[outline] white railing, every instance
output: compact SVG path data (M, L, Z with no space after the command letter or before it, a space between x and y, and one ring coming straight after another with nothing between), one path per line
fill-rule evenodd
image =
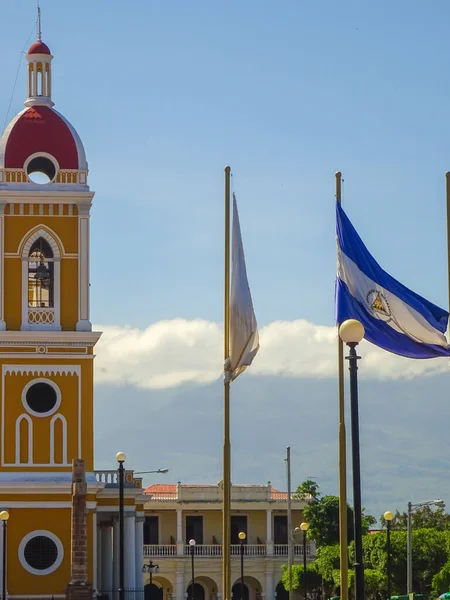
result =
M222 556L222 544L208 545L201 545L199 544L194 546L194 556L205 557ZM244 547L244 556L266 556L266 544L251 544L253 545L246 544ZM240 543L235 545L231 545L231 556L240 556ZM184 549L184 555L187 556L191 554L191 547L187 544Z
M151 557L172 556L177 556L177 546L174 544L171 545L144 545L144 557Z
M274 556L288 556L288 544L274 544ZM293 552L294 556L303 556L303 545L299 545L295 544L293 547ZM310 544L307 544L306 549L306 556L312 556L313 554L312 549Z
M266 544L245 544L243 548L244 548L244 556L266 556ZM241 549L240 545L231 545L231 556L240 556Z
M145 502L156 502L165 501L163 502L170 501L178 501L178 496L176 492L175 493L169 492L165 493L161 492L162 493L159 492L151 494L145 494Z

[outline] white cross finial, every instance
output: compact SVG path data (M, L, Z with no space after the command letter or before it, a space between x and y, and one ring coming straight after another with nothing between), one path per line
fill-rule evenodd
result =
M42 41L41 22L41 15L39 3L38 1L37 8L38 15L37 20L37 37L38 41Z

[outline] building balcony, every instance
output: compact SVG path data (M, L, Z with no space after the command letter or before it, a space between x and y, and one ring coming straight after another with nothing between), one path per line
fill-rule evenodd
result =
M148 558L161 557L189 557L191 554L191 546L182 544L171 544L169 545L144 545L144 557ZM247 557L254 557L258 558L269 556L287 557L288 553L288 544L246 544L244 547L244 555ZM194 546L194 556L201 558L217 558L222 557L222 544L214 544L208 545L198 544ZM315 556L315 548L313 544L307 544L306 551L307 558L312 560ZM294 557L303 557L303 545L294 544L293 549ZM231 557L240 557L240 544L233 544L231 547Z

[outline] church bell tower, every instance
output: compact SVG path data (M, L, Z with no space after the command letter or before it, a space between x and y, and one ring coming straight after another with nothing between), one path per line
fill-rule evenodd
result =
M70 487L72 458L85 459L88 487L87 501L95 499L96 482L93 473L93 349L101 334L92 331L89 310L89 223L93 193L88 186L88 167L81 139L69 121L52 107L52 55L48 46L42 41L39 24L37 40L30 48L26 56L27 63L25 108L11 121L0 140L0 510L7 509L11 515L8 524L8 594L63 594L70 576ZM94 528L92 513L88 522L89 531Z

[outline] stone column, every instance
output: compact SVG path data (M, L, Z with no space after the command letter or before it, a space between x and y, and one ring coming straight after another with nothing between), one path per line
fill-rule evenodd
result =
M92 596L92 585L88 580L87 539L87 507L86 503L87 487L85 475L85 464L83 459L73 459L72 464L72 520L71 543L71 576L66 595L67 600L91 600Z
M140 516L136 516L135 523L135 562L136 568L135 572L136 586L137 589L143 589L144 583L144 575L142 572L142 568L144 564L144 553L143 532L144 516L138 515Z
M131 590L136 588L136 565L135 542L135 515L134 512L130 514L125 513L124 530L125 567L124 580L125 578L125 589Z
M182 571L177 571L176 574L176 600L185 600L185 587L184 574L184 570Z
M113 521L113 584L114 582L113 588L118 591L119 587L119 578L120 568L119 564L120 548L120 540L119 521L116 516Z
M267 563L266 568L265 600L274 600L274 585L273 566L272 564L268 564Z
M113 529L111 524L106 524L102 526L101 541L101 590L106 591L110 591L114 589L113 580L113 538L112 540Z
M176 539L177 547L177 555L179 556L183 556L184 554L183 528L182 517L182 509L178 508L176 512L177 514L177 541Z
M273 537L272 528L272 510L267 508L266 515L266 552L269 556L273 555L274 551Z

